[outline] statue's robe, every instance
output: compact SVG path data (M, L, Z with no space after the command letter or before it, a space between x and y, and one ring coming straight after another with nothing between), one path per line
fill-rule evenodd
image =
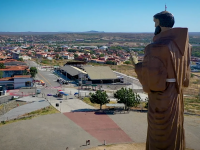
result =
M153 37L153 43L149 44L145 49L145 53L143 62L136 64L135 69L136 72L145 92L148 93L149 100L148 107L148 128L146 146L146 150L185 150L185 144L184 129L183 125L184 119L183 88L189 86L190 71L190 67L191 47L189 43L188 32L188 28L172 28L172 29L162 32L157 35Z

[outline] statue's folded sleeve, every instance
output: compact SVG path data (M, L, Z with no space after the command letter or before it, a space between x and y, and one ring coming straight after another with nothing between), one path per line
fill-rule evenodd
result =
M140 63L136 64L135 69L136 73L138 76L138 78L142 85L145 92L150 93L154 91L163 91L167 88L166 87L167 71L163 62L159 58L154 56L150 54L147 55L146 54L142 63Z

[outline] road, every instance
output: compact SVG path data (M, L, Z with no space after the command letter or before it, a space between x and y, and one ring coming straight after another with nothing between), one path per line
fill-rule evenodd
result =
M46 84L47 85L51 87L56 87L61 85L57 82L56 83L57 78L52 72L43 70L37 69L38 70L38 74L36 75L36 79L37 78L44 81ZM27 61L27 64L31 67L38 67L38 64L32 61Z
M120 76L124 78L124 83L131 84L129 87L129 88L136 89L142 89L142 85L140 83L138 79L130 76L128 76L119 72L113 71L117 76Z

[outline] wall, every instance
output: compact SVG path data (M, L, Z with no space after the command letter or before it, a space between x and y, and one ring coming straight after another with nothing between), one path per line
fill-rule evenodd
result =
M32 84L33 79L31 78L14 78L14 88L16 89L17 88L26 87L25 82L30 81L31 82L31 86L33 86L33 82Z

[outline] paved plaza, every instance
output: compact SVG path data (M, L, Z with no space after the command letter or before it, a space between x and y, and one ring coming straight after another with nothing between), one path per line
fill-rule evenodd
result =
M0 127L0 149L3 150L66 150L66 147L69 147L69 150L83 150L87 149L91 147L96 147L103 144L105 139L108 144L115 143L127 143L132 142L141 143L145 143L146 139L147 125L147 114L138 112L131 112L128 114L117 114L115 115L97 114L94 112L69 112L63 114L61 113L49 115L41 116L28 120L21 121L5 125ZM199 146L200 140L200 117L192 116L185 116L186 147L196 150L200 150ZM91 145L85 146L86 139L91 141Z

